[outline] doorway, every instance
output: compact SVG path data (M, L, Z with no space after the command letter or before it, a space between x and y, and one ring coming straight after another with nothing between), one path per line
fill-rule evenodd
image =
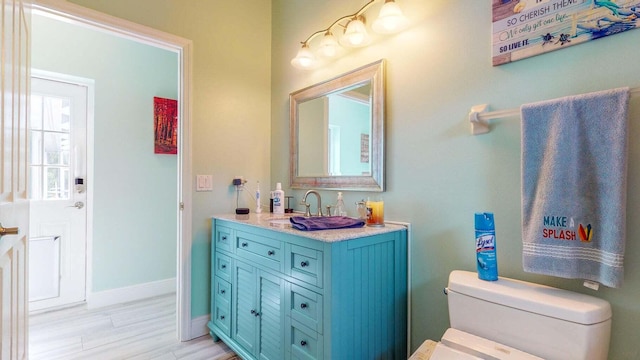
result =
M55 19L34 15L32 19L32 67L58 73L63 73L93 79L96 94L94 105L90 107L95 119L89 132L92 138L87 152L68 144L59 157L61 165L74 162L76 157L90 159L88 171L82 170L78 180L84 181L92 201L74 200L65 206L74 206L76 202L86 204L93 214L89 239L88 284L87 307L94 308L175 292L177 232L177 159L175 155L158 154L154 153L154 97L175 98L178 92L177 74L179 65L175 53ZM61 176L52 184L64 183L73 190L73 165L60 170ZM80 203L82 209L61 207L60 211L82 212L86 208ZM68 142L70 138L67 133L58 135ZM54 199L46 198L47 203L60 203ZM68 191L72 196L83 196L75 191ZM67 98L54 96L58 102ZM32 89L35 101L39 97ZM101 63L104 58L114 60ZM67 101L66 107L71 107L71 101ZM36 81L33 88L42 82Z
M191 155L190 143L191 135L191 109L192 41L110 16L68 2L46 1L37 1L33 7L34 13L110 34L119 37L132 40L176 53L178 57L179 77L178 94L177 98L179 105L178 149L178 172L177 176L178 202L175 206L180 209L177 215L177 256L176 263L177 336L179 340L185 341L201 335L201 331L197 325L192 330L191 307L191 285L190 281L191 273L191 202L192 192L190 159Z
M92 96L93 84L89 79L76 79L71 83L71 78L32 70L29 135L30 139L29 176L28 180L30 201L29 276L29 312L47 310L81 303L86 300L87 222L87 131L89 100Z

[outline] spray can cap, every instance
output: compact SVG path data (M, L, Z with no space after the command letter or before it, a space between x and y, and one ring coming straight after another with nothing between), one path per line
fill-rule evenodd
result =
M282 188L281 184L279 181L276 186L276 190L281 190Z
M476 213L475 216L475 228L479 230L495 230L494 215L494 214L489 212L485 212L483 213Z

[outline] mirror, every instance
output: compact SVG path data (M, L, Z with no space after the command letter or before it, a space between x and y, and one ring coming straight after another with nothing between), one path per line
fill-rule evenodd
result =
M384 191L384 94L385 90L384 71L384 60L380 60L330 80L290 93L290 186L295 189L308 189L315 188L341 190Z

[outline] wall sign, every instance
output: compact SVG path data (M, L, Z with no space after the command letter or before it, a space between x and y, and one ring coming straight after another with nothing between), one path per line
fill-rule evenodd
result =
M493 0L493 16L492 53L494 66L503 64L540 54L623 32L640 26L640 0Z

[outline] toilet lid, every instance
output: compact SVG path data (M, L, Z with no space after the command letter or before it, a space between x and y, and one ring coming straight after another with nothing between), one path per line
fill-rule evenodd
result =
M541 360L541 358L499 343L468 333L456 329L450 328L444 334L441 341L435 348L430 358L431 360L452 359L466 360L469 359L488 359L511 360Z

